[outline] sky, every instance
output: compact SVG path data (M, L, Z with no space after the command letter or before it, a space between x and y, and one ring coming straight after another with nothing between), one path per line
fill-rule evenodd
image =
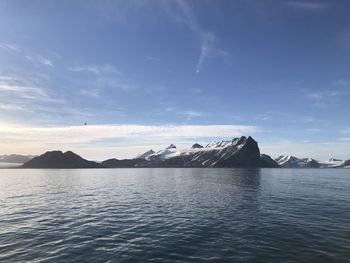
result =
M346 0L246 0L226 1L156 0L42 1L1 0L0 5L0 154L40 154L48 150L72 150L86 158L100 160L113 157L129 158L150 149L158 150L172 143L185 148L196 142L204 145L212 141L250 135L259 143L260 151L275 157L285 154L322 160L333 158L350 159L350 2Z

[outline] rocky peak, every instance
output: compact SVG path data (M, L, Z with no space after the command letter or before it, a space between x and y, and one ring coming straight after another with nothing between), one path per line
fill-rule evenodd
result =
M191 148L194 149L203 148L203 146L197 143L196 143L194 144L193 144Z
M170 144L167 148L166 146L166 149L176 149L176 146L174 144Z

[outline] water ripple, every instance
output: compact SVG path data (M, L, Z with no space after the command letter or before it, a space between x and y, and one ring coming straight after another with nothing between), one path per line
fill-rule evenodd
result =
M350 255L350 173L346 170L231 169L111 169L106 170L2 170L0 177L0 261L5 262L243 262L347 262Z

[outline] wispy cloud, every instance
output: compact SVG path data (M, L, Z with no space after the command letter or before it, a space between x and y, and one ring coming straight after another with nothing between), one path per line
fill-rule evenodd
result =
M330 89L328 90L322 90L315 92L305 94L306 98L310 100L312 102L312 106L321 107L327 106L328 105L332 103L336 103L342 98L345 96L350 96L350 92L345 90L340 90Z
M186 111L181 111L180 114L186 117L187 120L192 120L192 119L204 116L204 113L197 111L190 110Z
M337 79L339 80L335 80L332 84L335 86L342 87L346 87L350 86L350 81L345 79Z
M206 59L207 58L211 48L211 43L214 39L214 37L212 34L208 34L204 37L204 41L202 44L200 53L196 66L196 73L199 73L202 69L204 63Z
M327 3L320 1L314 1L301 0L297 1L287 1L286 4L287 5L291 7L303 10L310 11L319 10L323 10L327 8L328 7Z
M92 65L78 66L69 68L69 70L75 72L79 72L92 73L97 75L108 74L121 74L114 66L107 64L103 65Z
M52 61L42 56L38 56L38 62L46 66L54 67L53 66L53 65Z
M26 49L19 46L18 44L0 43L0 49L10 52L14 52L20 54L23 58L27 59L27 60L37 64L41 64L41 65L53 67L53 61L48 58L40 54L38 54L35 52L26 50Z
M6 83L4 83L0 81L0 94L10 94L14 96L22 98L38 100L43 99L47 99L48 97L47 93L41 88L40 87L30 86L25 86L17 85Z
M103 65L82 65L68 68L69 71L81 74L85 74L88 78L88 88L81 89L79 93L92 97L98 97L100 91L107 88L111 88L126 91L132 90L136 88L136 86L131 84L125 80L123 76L120 71L113 66L108 64ZM84 82L87 80L83 79L78 82Z
M195 93L202 93L203 90L200 88L189 88L188 91Z
M10 76L0 76L0 109L7 112L0 117L3 119L10 115L14 112L19 112L19 111L28 113L30 112L34 113L36 111L35 118L38 117L38 108L44 107L47 115L48 110L54 106L54 105L58 105L63 103L62 99L55 95L51 93L50 89L42 87L39 83L40 81L37 76L33 76L23 79L18 77ZM24 114L20 119L26 118Z
M208 137L231 137L256 133L260 131L259 127L242 125L157 125L127 125L99 125L77 126L55 127L42 128L36 127L0 127L0 131L2 134L7 133L8 138L28 140L49 140L51 143L53 138L54 139L61 143L80 143L91 142L103 139L114 138L142 138L146 137L161 138L174 138L189 137L193 138ZM66 137L68 133L70 136Z
M321 132L322 130L323 129L315 128L310 128L306 129L307 132L311 132L312 133L317 132Z
M201 71L206 60L210 57L215 57L219 58L224 59L228 58L230 56L228 52L224 50L219 49L215 47L215 42L217 42L217 39L214 34L210 33L208 33L202 36L202 44L199 57L196 66L196 71L197 75Z
M197 61L195 65L195 71L197 74L200 73L206 60L211 56L216 57L225 58L229 57L229 53L222 49L216 48L218 40L214 33L204 28L200 25L191 5L190 5L188 1L180 0L173 1L165 1L167 9L172 11L168 12L173 19L178 22L184 25L192 31L199 37L201 42L199 55Z
M12 104L7 104L4 103L0 104L0 109L6 111L28 111L28 109L25 109L22 105Z
M99 96L99 91L96 89L83 89L79 91L80 93L81 94L85 96L96 98L100 97Z
M17 52L21 52L21 50L17 45L13 44L6 43L2 43L1 45L0 43L0 49L2 49L8 51Z
M161 59L157 57L151 56L146 56L145 58L150 61L157 62L161 61Z

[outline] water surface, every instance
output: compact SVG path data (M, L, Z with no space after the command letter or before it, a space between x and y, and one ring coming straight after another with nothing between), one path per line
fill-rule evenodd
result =
M72 170L0 169L0 261L8 262L235 262L350 262L350 170L342 169L183 169L80 169Z

